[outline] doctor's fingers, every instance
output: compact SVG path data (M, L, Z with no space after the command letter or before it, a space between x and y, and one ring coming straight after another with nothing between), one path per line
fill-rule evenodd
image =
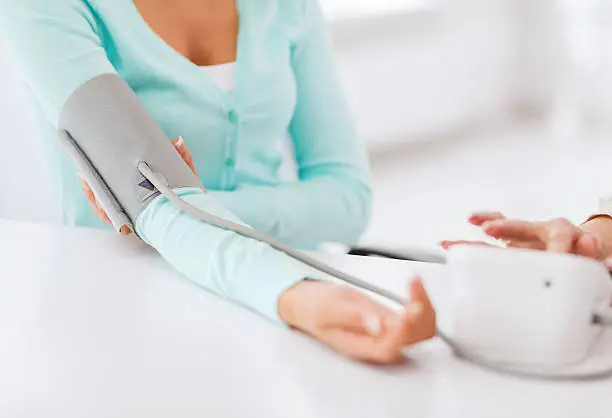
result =
M583 233L581 229L573 224L568 219L555 219L555 220L544 223L545 234L547 245L546 247L547 251L567 253L574 252L576 243Z
M545 243L539 240L509 240L507 239L500 243L505 245L508 248L517 248L526 249L545 250ZM458 240L456 241L442 241L440 244L443 249L447 250L455 246L462 245L467 245L482 246L498 248L506 248L501 245L495 245L482 241L476 241Z
M544 222L533 222L513 220L502 220L487 222L482 226L484 232L488 235L492 237L515 245L510 245L526 247L520 243L541 242L541 248L536 248L556 252L573 252L576 241L583 234L582 230L574 225L566 219L555 219L555 220ZM527 248L534 248L533 244L529 244Z
M483 232L493 238L503 241L525 241L542 240L542 234L541 227L538 223L532 222L513 220L504 220L487 221L483 223L482 228Z
M546 241L538 240L506 240L507 247L527 249L544 250L571 253L599 260L603 260L605 256L600 240L595 236L578 229L573 232L571 238L566 234L561 234L555 237L554 234ZM558 245L557 249L553 246L556 244ZM571 243L568 247L567 243Z
M440 246L445 250L447 250L455 246L463 245L486 246L490 247L495 245L493 245L483 241L458 240L445 240L440 242Z
M476 226L482 226L486 222L498 220L503 220L507 218L500 212L476 212L471 215L468 220L472 224Z

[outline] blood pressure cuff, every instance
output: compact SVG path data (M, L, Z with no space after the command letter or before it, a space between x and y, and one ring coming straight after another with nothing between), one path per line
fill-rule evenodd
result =
M193 187L204 189L201 183L174 148L169 139L151 116L125 81L119 75L107 74L93 79L80 87L67 101L60 116L58 137L61 145L75 163L83 178L87 181L99 202L106 212L115 229L119 230L124 225L135 231L134 226L139 215L160 193L152 183L143 176L137 166L143 162L164 181L169 188Z

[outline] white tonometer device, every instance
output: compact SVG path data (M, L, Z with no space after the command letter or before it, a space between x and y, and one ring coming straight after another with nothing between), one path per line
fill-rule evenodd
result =
M583 378L605 376L612 372L612 280L607 269L597 261L573 255L528 250L473 246L457 246L450 251L447 258L448 284L451 288L450 322L440 332L440 336L452 347L459 356L483 366L510 373L548 378Z

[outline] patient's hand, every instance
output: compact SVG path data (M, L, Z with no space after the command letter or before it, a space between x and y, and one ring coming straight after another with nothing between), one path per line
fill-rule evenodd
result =
M79 176L79 180L90 204L96 216L108 225L112 225L112 224L108 216L98 201L89 185L83 178ZM199 179L199 176L197 172L190 152L186 147L182 138L180 137L171 142L175 148L179 153L185 162L193 172ZM127 226L123 226L120 230L121 234L128 235L133 232Z
M601 260L606 257L601 243L598 237L582 228L573 224L566 219L558 219L542 222L532 222L508 219L502 214L498 212L474 213L469 219L469 222L481 228L484 233L509 247L552 251L557 252L571 253ZM490 245L484 242L466 241L443 241L441 244L443 248L448 249L453 246L465 244L482 245Z
M404 347L432 338L436 333L436 313L419 278L411 282L409 290L410 298L402 312L396 312L374 301L364 294L349 287L326 282L310 281L301 282L285 292L279 300L279 312L281 319L289 325L306 333L340 353L354 359L371 363L386 364L397 363L404 359L403 353Z

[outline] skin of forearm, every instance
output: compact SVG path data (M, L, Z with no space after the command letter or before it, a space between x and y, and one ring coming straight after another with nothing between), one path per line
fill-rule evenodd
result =
M603 252L606 258L612 256L612 217L608 216L599 216L590 220L582 225L581 228L588 233L589 233L598 237L601 243Z

